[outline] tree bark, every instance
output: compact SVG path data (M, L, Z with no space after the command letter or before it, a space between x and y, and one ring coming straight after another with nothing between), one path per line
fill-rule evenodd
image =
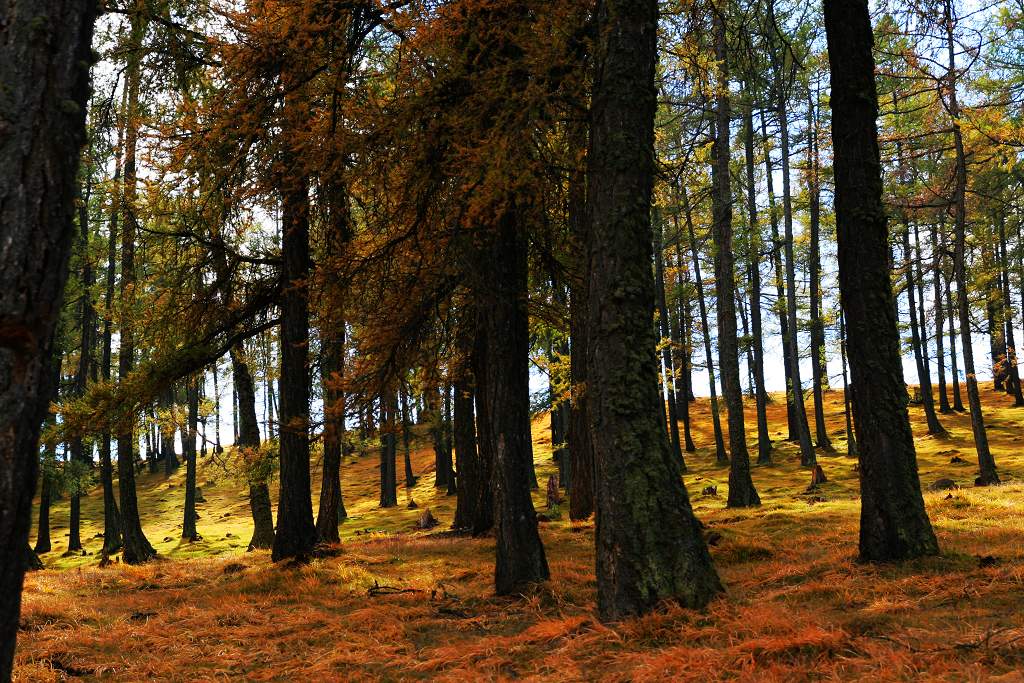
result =
M945 320L943 299L941 253L939 246L938 227L937 223L932 223L931 230L932 263L933 277L933 303L936 331L936 361L938 373L939 413L952 413L948 396L946 374L946 357L944 345L944 332Z
M722 590L683 484L679 461L671 456L660 418L654 331L651 325L655 298L651 259L652 238L650 216L654 166L655 67L658 8L655 0L604 0L598 4L596 15L596 65L591 110L591 138L588 159L588 311L588 409L596 463L596 560L599 615L608 622L650 611L663 599L672 599L691 607L701 608Z
M820 282L821 278L820 249L820 190L817 116L816 118L813 97L809 93L808 112L808 156L809 180L808 184L810 244L809 262L810 334L814 414L815 422L815 442L817 447L829 452L833 450L827 431L824 415L823 391L828 385L826 359L824 326L821 314L821 303Z
M396 415L398 411L396 398L393 390L389 390L381 397L380 444L380 492L379 507L384 508L397 506L397 471L396 460L397 450Z
M918 372L920 391L929 434L936 435L946 435L946 431L938 421L934 406L929 369L924 357L923 342L919 330L915 289L916 288L912 258L913 254L909 237L910 230L906 217L904 217L903 231L904 262L913 351Z
M658 333L662 340L661 362L663 383L667 391L667 423L671 453L679 459L682 471L686 472L686 464L682 451L677 412L677 399L674 384L675 370L673 364L670 343L669 316L666 302L663 244L660 216L654 227L654 238L655 287L659 326Z
M0 4L0 78L4 94L0 102L0 223L4 229L0 254L0 680L10 680L20 609L20 601L31 516L31 504L38 472L38 438L50 395L50 363L54 329L60 312L72 241L75 191L80 148L84 142L91 38L96 4L85 0L9 0Z
M233 382L238 398L239 411L234 421L238 424L239 435L236 445L240 451L251 450L251 457L260 458L260 437L255 404L255 384L244 353L244 347L237 345L230 352ZM254 525L254 531L248 546L248 550L259 549L268 549L273 547L275 534L271 501L265 469L260 463L255 463L256 467L250 467L248 480L249 488L249 502Z
M185 499L182 538L190 542L194 542L201 539L196 527L197 514L196 510L197 446L197 438L199 395L198 377L186 378L187 427L183 435L183 455L186 467L185 490Z
M861 497L860 558L871 561L899 560L938 553L938 545L922 499L901 363L895 305L890 278L891 261L886 214L882 201L881 163L877 137L878 102L874 79L873 38L867 0L824 0L824 11L831 76L831 96L839 275L853 385L854 416L859 450Z

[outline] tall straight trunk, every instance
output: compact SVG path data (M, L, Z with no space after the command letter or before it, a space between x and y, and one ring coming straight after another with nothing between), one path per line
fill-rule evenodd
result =
M898 560L938 553L938 545L925 509L918 476L915 449L907 409L907 394L903 378L896 308L890 278L892 256L889 245L887 219L882 200L881 166L877 135L878 104L874 78L873 39L867 0L824 0L824 12L830 70L839 277L853 384L854 417L857 427L861 487L860 558L870 561Z
M692 214L687 191L685 186L681 187L687 229L692 257L702 331L709 381L711 412L716 451L716 460L720 465L730 462L726 453L720 419L711 341L703 282L700 271L699 254L692 223Z
M663 383L667 392L667 423L671 453L679 458L682 470L686 472L686 464L682 452L677 412L677 403L674 382L674 369L670 344L665 342L662 346L661 361ZM658 335L664 340L670 340L669 321L664 282L665 275L664 271L662 229L660 215L654 226L655 291L659 321Z
M570 416L570 400L564 391L556 395L552 388L551 429L553 457L558 466L559 486L569 489L571 477L571 464L569 460L568 435ZM568 336L559 335L559 339L551 341L551 360L560 360L560 378L564 384L565 375L564 364L566 360L571 360ZM567 288L553 273L552 280L553 298L560 310L568 310Z
M908 221L904 215L902 233L904 249L904 262L913 351L917 368L922 402L929 434L938 435L946 435L946 431L939 422L935 411L930 379L930 373L923 355L923 343L919 329L915 291L916 287L913 264L913 253L909 236L910 231Z
M763 112L760 118L762 139L765 152L766 188L768 198L772 245L772 260L776 293L776 307L782 343L784 376L786 388L788 441L799 441L794 396L790 388L792 384L792 374L791 361L788 350L789 326L782 254L783 244L779 229L779 218L775 198L773 165L768 147L767 114Z
M218 383L219 380L218 361L215 361L212 366L213 373L214 397L214 453L221 453L223 450L220 439L221 421L221 398ZM237 385L233 380L233 392L237 391Z
M588 325L588 407L596 461L596 567L599 617L612 621L650 611L666 598L700 609L722 590L681 478L680 463L670 453L660 418L654 331L651 325L655 299L651 257L652 240L650 212L654 172L655 67L658 8L656 0L608 0L598 4L595 20L595 74L591 108L591 137L588 158L588 209L587 270L589 280Z
M477 364L478 393L487 409L483 418L489 425L480 438L487 439L493 461L492 482L496 544L495 588L498 595L513 594L529 584L547 580L549 572L530 492L533 461L529 408L529 337L527 308L528 274L527 246L518 217L518 209L514 201L497 219L482 255L487 265L487 284L476 290L484 362Z
M412 467L411 456L410 411L408 397L408 390L404 381L400 389L401 405L401 427L404 461L405 485L407 492L415 486L416 482Z
M717 67L715 107L715 134L713 146L712 181L713 236L715 244L714 259L717 306L718 346L723 398L726 404L730 455L729 489L727 503L728 507L746 507L760 505L760 500L751 479L744 418L742 388L740 378L735 296L735 275L732 222L732 192L729 168L731 111L725 17L725 8L719 5L713 15L713 29Z
M426 393L426 409L435 459L435 466L434 487L446 490L454 477L452 469L450 445L448 439L445 416L442 406L443 401L447 399L447 395L443 398L436 388L429 388Z
M380 444L380 492L379 507L384 508L397 506L397 475L396 471L397 437L396 415L398 411L396 398L393 390L388 390L381 398Z
M758 464L770 464L772 447L767 420L767 408L768 398L765 385L763 340L761 312L761 282L760 261L762 244L756 197L753 116L752 106L748 98L744 108L744 134L747 206L749 226L749 260L748 265L750 292L751 341L753 357L754 390L758 436Z
M573 253L578 255L570 281L569 315L570 319L570 401L567 427L569 468L571 476L568 488L569 500L569 518L576 521L588 519L594 513L594 454L587 408L588 306L588 292L589 282L586 271L587 226L586 207L586 181L584 169L577 167L570 174L568 217L570 237L573 247ZM582 152L586 146L586 133L583 126L577 126L572 139L574 147Z
M122 326L120 331L119 382L127 379L134 366L134 321L131 312L134 306L135 292L135 240L138 224L135 209L137 174L137 154L139 99L141 83L141 44L146 21L139 11L130 14L131 32L126 81L127 94L125 148L122 199L123 228L122 233L120 300L122 312ZM124 562L131 564L146 562L157 554L143 532L139 514L135 482L135 446L134 416L124 418L117 435L117 463Z
M1006 364L1007 378L1006 385L1007 393L1014 397L1014 406L1024 405L1024 396L1022 392L1020 376L1017 364L1016 347L1014 333L1014 318L1009 276L1009 260L1007 252L1007 246L1005 224L1005 214L1001 212L997 221L999 236L999 271L1005 326L1005 335L1007 352L1006 357Z
M87 0L9 0L0 5L0 81L3 85L0 113L4 131L0 134L0 224L2 231L0 254L0 680L10 680L19 621L21 594L31 521L31 505L39 472L38 439L50 396L50 363L54 332L60 313L72 242L75 193L80 148L85 141L85 113L87 109L91 38L96 4Z
M164 467L164 475L169 477L178 469L179 465L175 450L175 436L177 432L175 421L172 421L168 427L161 431L161 457ZM176 389L170 386L167 390L163 407L176 415L178 409L176 401Z
M790 360L790 381L787 387L787 393L791 394L794 413L794 425L799 446L802 466L810 466L816 462L816 455L812 444L804 402L799 363L799 355L796 286L792 201L791 197L788 104L782 83L778 82L775 87L777 114L779 119L782 173L786 294L787 334L784 340L785 350ZM769 11L774 22L773 2L769 2Z
M847 445L847 456L854 457L860 455L853 426L852 392L848 381L846 347L845 315L840 311L840 352L842 369L845 425Z
M1001 289L1001 282L993 283L989 277L985 283L985 308L987 317L990 357L994 391L1004 392L1007 390L1006 343L1004 332ZM996 267L987 244L983 241L980 248L983 269L987 272L991 272Z
M271 501L267 479L268 473L260 461L260 435L256 412L255 385L243 347L239 344L232 348L230 354L233 382L238 394L239 411L235 419L238 424L239 436L236 446L240 451L247 451L251 454L253 465L248 471L249 501L254 527L254 531L248 546L249 550L258 549L268 549L273 547L275 534Z
M196 510L197 446L198 413L199 401L199 377L191 377L186 379L187 422L182 441L184 458L186 467L185 490L185 499L182 538L190 542L196 541L201 538L196 528L197 514Z
M457 488L456 509L453 528L471 530L492 526L492 520L480 520L481 515L490 517L490 509L480 509L479 504L485 498L485 493L489 488L489 482L483 481L481 463L478 453L474 415L474 396L472 383L464 378L458 378L454 385L453 412L453 437L457 476L456 482Z
M809 256L810 340L811 344L810 351L811 358L815 428L815 442L817 447L827 451L833 450L827 431L824 415L823 391L828 385L826 359L824 326L821 314L821 300L820 285L821 275L820 252L820 194L818 136L818 123L812 93L809 93L808 110L808 179L810 250Z
M956 346L956 321L959 315L955 312L951 286L952 274L945 273L945 297L948 308L950 352L953 389L953 410L959 412L964 412L965 408L962 400L959 377L959 370Z
M281 347L280 396L280 474L277 528L272 555L274 562L284 559L308 557L317 541L311 500L309 421L310 376L308 359L309 325L308 280L310 272L309 237L309 199L307 178L298 178L282 191L282 229L283 291L281 304L280 343Z
M52 548L50 534L50 512L52 495L55 484L54 477L56 466L56 446L51 442L44 446L42 474L40 489L40 500L37 537L33 552L37 554L50 552ZM50 401L55 402L58 398L60 382L62 359L62 354L55 350L51 364L51 390Z
M344 360L344 324L326 331L321 327L321 375L324 403L323 464L321 487L316 524L318 541L324 543L340 543L339 522L347 517L341 490L341 463L343 454L345 405L344 394L339 386Z
M448 474L448 482L446 494L450 496L457 495L457 474L455 470L453 458L453 418L452 395L452 385L449 381L442 388L442 395L443 413L442 422L444 438L445 456L444 464Z
M689 403L693 400L692 381L692 304L687 289L689 282L689 274L680 244L682 240L677 208L673 213L673 219L675 232L674 249L677 272L676 284L679 291L676 320L677 336L675 343L679 359L677 366L680 379L677 395L677 411L682 417L684 428L684 447L687 452L696 452L696 447L692 437L690 409Z
M936 332L936 361L938 373L939 413L946 413L952 412L948 397L946 374L946 361L944 331L945 320L943 300L941 253L939 246L938 226L934 221L931 226L932 267L933 273L933 304Z
M955 233L953 267L958 295L958 310L964 370L973 435L979 463L979 474L975 485L987 485L999 483L995 462L989 447L982 409L974 362L970 321L970 308L967 285L966 262L966 194L967 176L966 159L960 123L960 113L954 76L956 72L955 53L955 43L952 31L952 0L945 0L944 7L948 57L948 73L951 83L947 95L946 107L950 114L954 141L955 159L955 176L953 202L955 217Z

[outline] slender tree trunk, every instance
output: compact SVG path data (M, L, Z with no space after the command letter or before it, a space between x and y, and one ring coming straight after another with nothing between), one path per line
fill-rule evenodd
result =
M457 496L454 528L472 530L490 528L494 522L490 519L491 511L489 506L481 510L480 502L488 499L489 482L482 480L483 471L477 449L476 431L474 421L474 395L471 382L464 378L456 379L454 387L453 412L453 436L457 474Z
M768 146L768 137L766 119L766 113L761 114L761 129L765 152L766 188L768 197L772 244L772 257L776 294L776 306L782 343L784 374L786 388L788 441L799 441L794 396L790 388L792 384L792 370L788 347L789 326L782 254L783 244L779 230L779 219L775 200L773 167Z
M727 506L732 507L747 507L759 505L760 500L751 478L743 409L742 388L740 378L735 296L735 275L732 222L732 192L729 168L731 141L730 129L731 119L728 61L726 41L725 9L721 3L713 14L713 27L717 67L715 109L715 136L713 146L712 193L715 282L719 359L723 397L726 402L730 457L729 488Z
M403 446L404 462L405 484L408 494L415 485L417 480L413 472L411 460L410 427L409 407L408 398L408 391L404 382L400 390L401 405L402 440Z
M608 0L598 4L596 16L596 67L591 109L591 139L588 157L588 272L590 293L588 323L588 407L596 461L596 562L600 618L613 621L651 610L667 598L691 607L701 608L722 590L682 482L679 459L672 457L658 416L657 366L654 331L650 324L656 299L650 265L652 241L650 210L654 170L653 128L656 105L655 73L658 8L655 0Z
M842 368L844 403L844 411L847 446L847 456L856 458L859 454L853 423L852 391L848 381L846 351L845 315L840 311L840 351Z
M938 545L925 509L918 476L914 440L907 411L907 396L902 372L895 304L890 281L891 260L886 214L882 201L881 167L876 124L878 109L872 50L873 38L867 0L824 0L824 11L831 76L832 131L836 195L835 199L840 287L848 334L847 339L854 391L854 415L859 451L861 497L860 558L871 561L897 560L938 553Z
M691 211L686 188L681 187L687 229L694 270L694 277L696 284L698 296L698 301L709 381L711 411L716 450L716 461L720 464L727 464L729 460L726 451L721 427L715 377L714 365L704 290L700 269L698 250L693 228Z
M809 277L810 281L810 331L813 396L815 427L815 442L817 447L829 452L833 450L827 431L824 414L824 403L823 392L828 384L826 359L824 326L821 314L821 303L820 282L821 278L820 249L820 191L817 117L815 111L813 97L809 93L808 112L809 225L810 231Z
M397 506L397 475L396 470L397 438L396 413L398 412L397 403L393 390L388 390L386 394L381 397L380 445L380 494L379 507L384 508Z
M123 226L122 233L120 303L122 310L122 326L120 331L119 382L127 379L134 366L134 323L131 313L134 306L135 262L135 237L139 226L135 212L135 203L137 188L136 156L138 135L139 93L141 85L141 44L146 21L138 11L130 14L131 32L126 81L127 94L124 176L122 195ZM146 562L157 554L142 530L138 507L135 482L135 459L136 437L134 429L134 416L125 418L117 434L117 462L123 549L122 557L124 562L131 564Z
M960 377L958 363L956 345L956 321L958 316L954 311L954 301L951 289L951 281L952 277L949 272L945 274L945 289L946 303L948 307L950 354L951 360L951 369L953 388L953 410L959 412L964 412L965 408L962 400L959 377Z
M936 331L936 346L938 378L939 406L939 413L948 413L952 412L948 397L946 375L946 358L944 346L944 312L942 282L941 252L939 248L938 227L936 223L932 223L931 230L932 261L933 277L933 303Z
M930 373L923 355L923 343L919 330L915 292L916 288L913 265L913 254L909 237L910 230L906 217L903 218L903 226L904 262L907 290L912 343L918 374L921 396L929 434L938 435L946 435L946 431L939 422L935 411L930 379Z
M122 142L121 138L124 128L120 126L118 132L118 140L115 149L115 166L110 214L107 256L105 306L102 330L101 365L102 378L106 383L111 381L112 355L112 321L115 296L115 285L118 231L118 224L121 212L120 203L120 189ZM100 438L100 476L103 493L104 511L104 535L103 554L108 556L118 551L122 546L121 520L113 485L113 471L111 453L111 433L105 430Z
M50 516L51 500L54 486L53 477L56 467L56 448L54 444L48 442L44 447L44 463L42 469L42 479L40 489L40 502L38 522L38 531L34 551L36 555L49 552L52 548L50 534ZM58 399L61 373L62 359L61 353L54 350L51 373L50 401L54 402Z
M255 384L242 345L236 345L230 352L233 383L238 395L239 411L235 419L238 424L239 436L236 446L239 451L248 454L247 461L251 465L248 469L249 501L254 527L253 535L248 546L248 550L273 548L275 534L271 501L267 479L269 473L261 458L260 449L260 436L256 413Z
M749 252L750 311L753 354L753 368L758 436L758 464L770 464L772 447L767 420L767 408L768 398L765 385L763 340L761 312L761 281L760 262L762 241L756 199L753 117L752 106L748 99L744 107L744 133L748 220L750 233Z
M663 383L667 390L667 424L671 453L679 458L682 470L686 472L686 464L682 452L677 412L677 402L673 379L675 374L672 359L670 343L663 343L662 348L661 366L663 370ZM669 319L665 293L662 230L660 215L653 228L654 236L655 286L659 325L658 333L664 342L670 341Z
M1014 406L1024 406L1024 396L1022 392L1020 376L1017 364L1016 350L1014 334L1014 319L1009 277L1009 260L1008 256L1005 229L1005 216L1002 212L998 219L1000 261L999 266L1000 279L1005 325L1005 335L1007 351L1006 361L1007 379L1006 386L1007 392L1014 397Z
M947 108L951 117L955 155L955 175L953 205L955 213L954 276L957 284L959 321L965 378L973 432L979 465L979 476L976 480L976 485L987 485L1000 483L995 463L989 448L975 369L970 328L970 316L966 269L966 192L967 178L966 159L960 123L960 113L955 84L952 75L956 73L955 56L955 44L952 33L952 0L945 0L944 7L951 86L947 94Z
M186 467L185 490L185 500L182 538L190 542L194 542L201 539L196 527L197 515L196 509L197 497L196 491L197 465L197 438L199 395L198 377L186 378L187 427L183 435L183 455Z

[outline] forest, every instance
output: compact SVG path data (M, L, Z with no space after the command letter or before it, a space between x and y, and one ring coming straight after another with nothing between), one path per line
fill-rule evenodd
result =
M0 0L0 681L125 680L445 680L686 681L920 680L1024 682L1024 397L1014 340L1024 336L1024 60L1023 0L323 0Z

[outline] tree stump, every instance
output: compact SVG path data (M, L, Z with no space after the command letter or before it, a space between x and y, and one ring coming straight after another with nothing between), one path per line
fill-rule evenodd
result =
M809 489L816 489L819 485L828 481L826 476L820 464L815 464L812 469L812 475Z
M433 516L429 508L426 508L420 516L416 525L417 529L430 529L436 527L439 523Z
M559 485L559 480L557 474L553 474L548 477L546 493L546 507L550 510L562 503L562 498Z

